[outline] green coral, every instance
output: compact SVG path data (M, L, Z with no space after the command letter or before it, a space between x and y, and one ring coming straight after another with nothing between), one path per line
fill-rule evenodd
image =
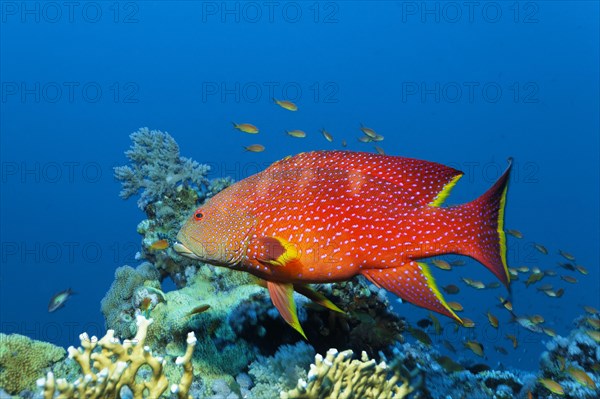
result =
M214 379L238 375L256 357L257 349L237 335L227 321L230 312L244 300L265 290L258 285L250 284L233 285L229 280L226 285L230 288L225 292L218 292L218 285L206 279L205 274L208 270L202 269L184 288L166 293L166 302L159 303L151 310L151 316L156 322L150 326L147 339L151 346L167 348L167 353L175 354L184 348L179 343L184 342L185 335L190 329L197 332L198 344L193 360L195 369L202 370L203 378L210 382ZM209 309L196 315L192 310L201 305L208 305Z
M159 274L151 263L144 263L135 269L129 266L125 266L118 268L115 272L115 278L109 290L101 302L101 310L106 320L106 324L115 330L117 336L126 337L130 337L134 335L136 330L135 317L135 310L134 295L137 289L146 285L156 288L160 288L160 283L158 282Z
M27 337L21 335L15 334L8 335L0 333L0 387L10 394L17 394L22 391L28 389L35 389L36 385L36 380L43 375L45 369L65 357L66 351L62 348L45 342L33 340Z

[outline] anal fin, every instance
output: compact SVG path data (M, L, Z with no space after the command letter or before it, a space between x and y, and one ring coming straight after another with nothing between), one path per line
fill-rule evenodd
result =
M393 268L377 269L363 269L361 273L377 286L381 286L387 290L392 292L401 298L416 305L439 313L454 319L462 324L462 321L456 314L447 304L436 284L426 264L414 261L413 260Z
M296 306L293 296L294 290L294 285L290 283L282 283L267 281L267 287L272 301L274 305L278 310L280 314L287 323L301 334L306 340L307 338L301 326L297 315Z

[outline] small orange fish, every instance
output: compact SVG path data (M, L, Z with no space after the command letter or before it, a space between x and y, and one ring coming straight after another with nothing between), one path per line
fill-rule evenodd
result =
M589 273L587 269L584 266L580 265L575 265L576 270L581 273L581 274L586 275Z
M513 229L509 229L505 232L511 235L516 238L521 239L523 238L523 234L518 230Z
M432 343L432 341L428 334L424 331L417 328L409 328L408 330L411 335L416 339L429 347Z
M298 110L298 109L297 105L290 101L285 100L281 100L273 99L274 102L281 107L287 110L292 111L294 112Z
M304 131L295 129L297 130L286 131L287 134L292 137L297 138L304 138L306 137L306 133Z
M514 349L516 349L518 345L517 337L515 335L509 334L505 334L506 338L509 339L512 343Z
M487 316L491 326L495 328L498 328L499 322L496 316L495 316L490 312L488 310L487 315Z
M449 285L442 287L445 293L450 294L458 294L460 291L459 287L453 284L449 284Z
M503 306L508 310L511 312L513 311L513 306L511 301L502 297L498 297L499 300L502 306Z
M211 307L207 304L203 304L195 307L187 313L187 315L188 317L205 312L207 310Z
M436 335L440 335L442 332L442 328L441 324L438 319L433 313L429 312L428 316L432 322L434 329Z
M538 382L551 392L558 395L564 395L564 390L562 386L558 383L550 379L546 379L542 378L538 380Z
M251 124L247 123L236 124L235 122L232 122L235 129L239 130L243 132L251 134L255 134L259 133L259 129L255 126Z
M593 315L598 314L600 313L600 311L597 309L591 306L583 306L584 310L588 313Z
M145 297L142 301L140 305L140 310L145 311L147 311L149 308L152 302L151 298Z
M474 328L475 326L475 325L474 321L468 318L464 317L462 318L463 324L462 326L466 328Z
M461 278L466 284L474 288L479 289L483 289L486 287L484 283L480 281L467 278L463 277L464 278Z
M266 149L265 148L263 145L259 144L251 144L253 145L245 146L244 148L246 151L251 152L256 152L254 153L262 152Z
M537 250L541 253L545 255L549 254L548 253L548 251L546 247L541 244L537 243L533 243L534 248Z
M148 247L149 249L154 251L163 250L167 249L169 246L168 240L164 239L162 239L154 242Z
M529 285L533 284L539 281L544 278L545 274L541 273L531 273L525 283L526 286L529 287Z
M456 260L449 262L452 266L463 266L467 263L463 260L459 259L457 260Z
M453 310L456 312L458 312L463 311L463 307L460 303L451 301L446 303L448 304L448 306Z
M372 129L364 126L361 124L360 130L368 137L372 139L378 136L376 132Z
M323 128L322 130L321 128L321 132L323 136L327 141L332 142L333 142L333 136Z
M546 327L542 328L543 333L551 337L555 337L557 335L555 331L554 330L550 328L544 328Z
M600 329L600 319L591 317L587 317L586 319L587 323L591 325L594 329Z
M596 389L596 384L592 379L585 371L571 366L571 367L567 368L567 372L581 385L594 390Z
M572 254L565 252L561 250L559 250L558 253L566 259L570 261L575 261L575 256L572 255Z
M562 280L572 284L578 283L578 280L572 276L562 275L560 276Z
M473 340L469 340L464 343L465 347L466 347L472 351L472 352L481 357L484 357L484 349L483 345L478 342Z
M248 272L266 281L272 301L285 321L304 336L297 314L293 292L305 288L307 284L345 281L361 274L377 286L389 290L404 300L447 316L461 323L461 319L448 305L434 282L428 264L413 259L459 254L475 258L492 271L501 282L508 286L505 239L501 220L510 170L510 165L496 183L478 199L466 204L441 207L450 189L463 173L439 164L407 158L362 152L340 151L318 151L302 153L276 162L263 171L238 182L210 198L190 216L179 232L174 249L180 254L209 263ZM341 312L332 302L328 308ZM214 250L214 242L219 242L219 251ZM388 249L402 248L401 252Z
M450 264L447 261L438 259L434 259L432 262L433 265L442 270L451 270L452 268Z
M374 146L374 148L378 154L383 155L385 155L385 153L384 149L378 146Z
M595 342L600 342L600 331L589 330L585 330L586 334L592 338Z
M529 318L529 319L532 323L537 324L545 323L544 322L545 320L543 316L539 315L534 315L530 317Z
M537 288L538 291L546 291L554 289L552 288L554 287L550 284L545 284L538 287Z

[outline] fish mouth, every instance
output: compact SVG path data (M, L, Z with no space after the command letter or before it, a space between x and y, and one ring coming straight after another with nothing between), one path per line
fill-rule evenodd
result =
M177 242L173 244L173 249L179 254L186 257L197 260L201 260L202 259L195 254L188 248L182 244L178 242Z

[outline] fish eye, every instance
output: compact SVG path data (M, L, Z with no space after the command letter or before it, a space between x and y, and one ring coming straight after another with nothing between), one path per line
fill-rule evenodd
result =
M194 216L195 220L201 220L204 216L204 215L201 211L197 211Z

